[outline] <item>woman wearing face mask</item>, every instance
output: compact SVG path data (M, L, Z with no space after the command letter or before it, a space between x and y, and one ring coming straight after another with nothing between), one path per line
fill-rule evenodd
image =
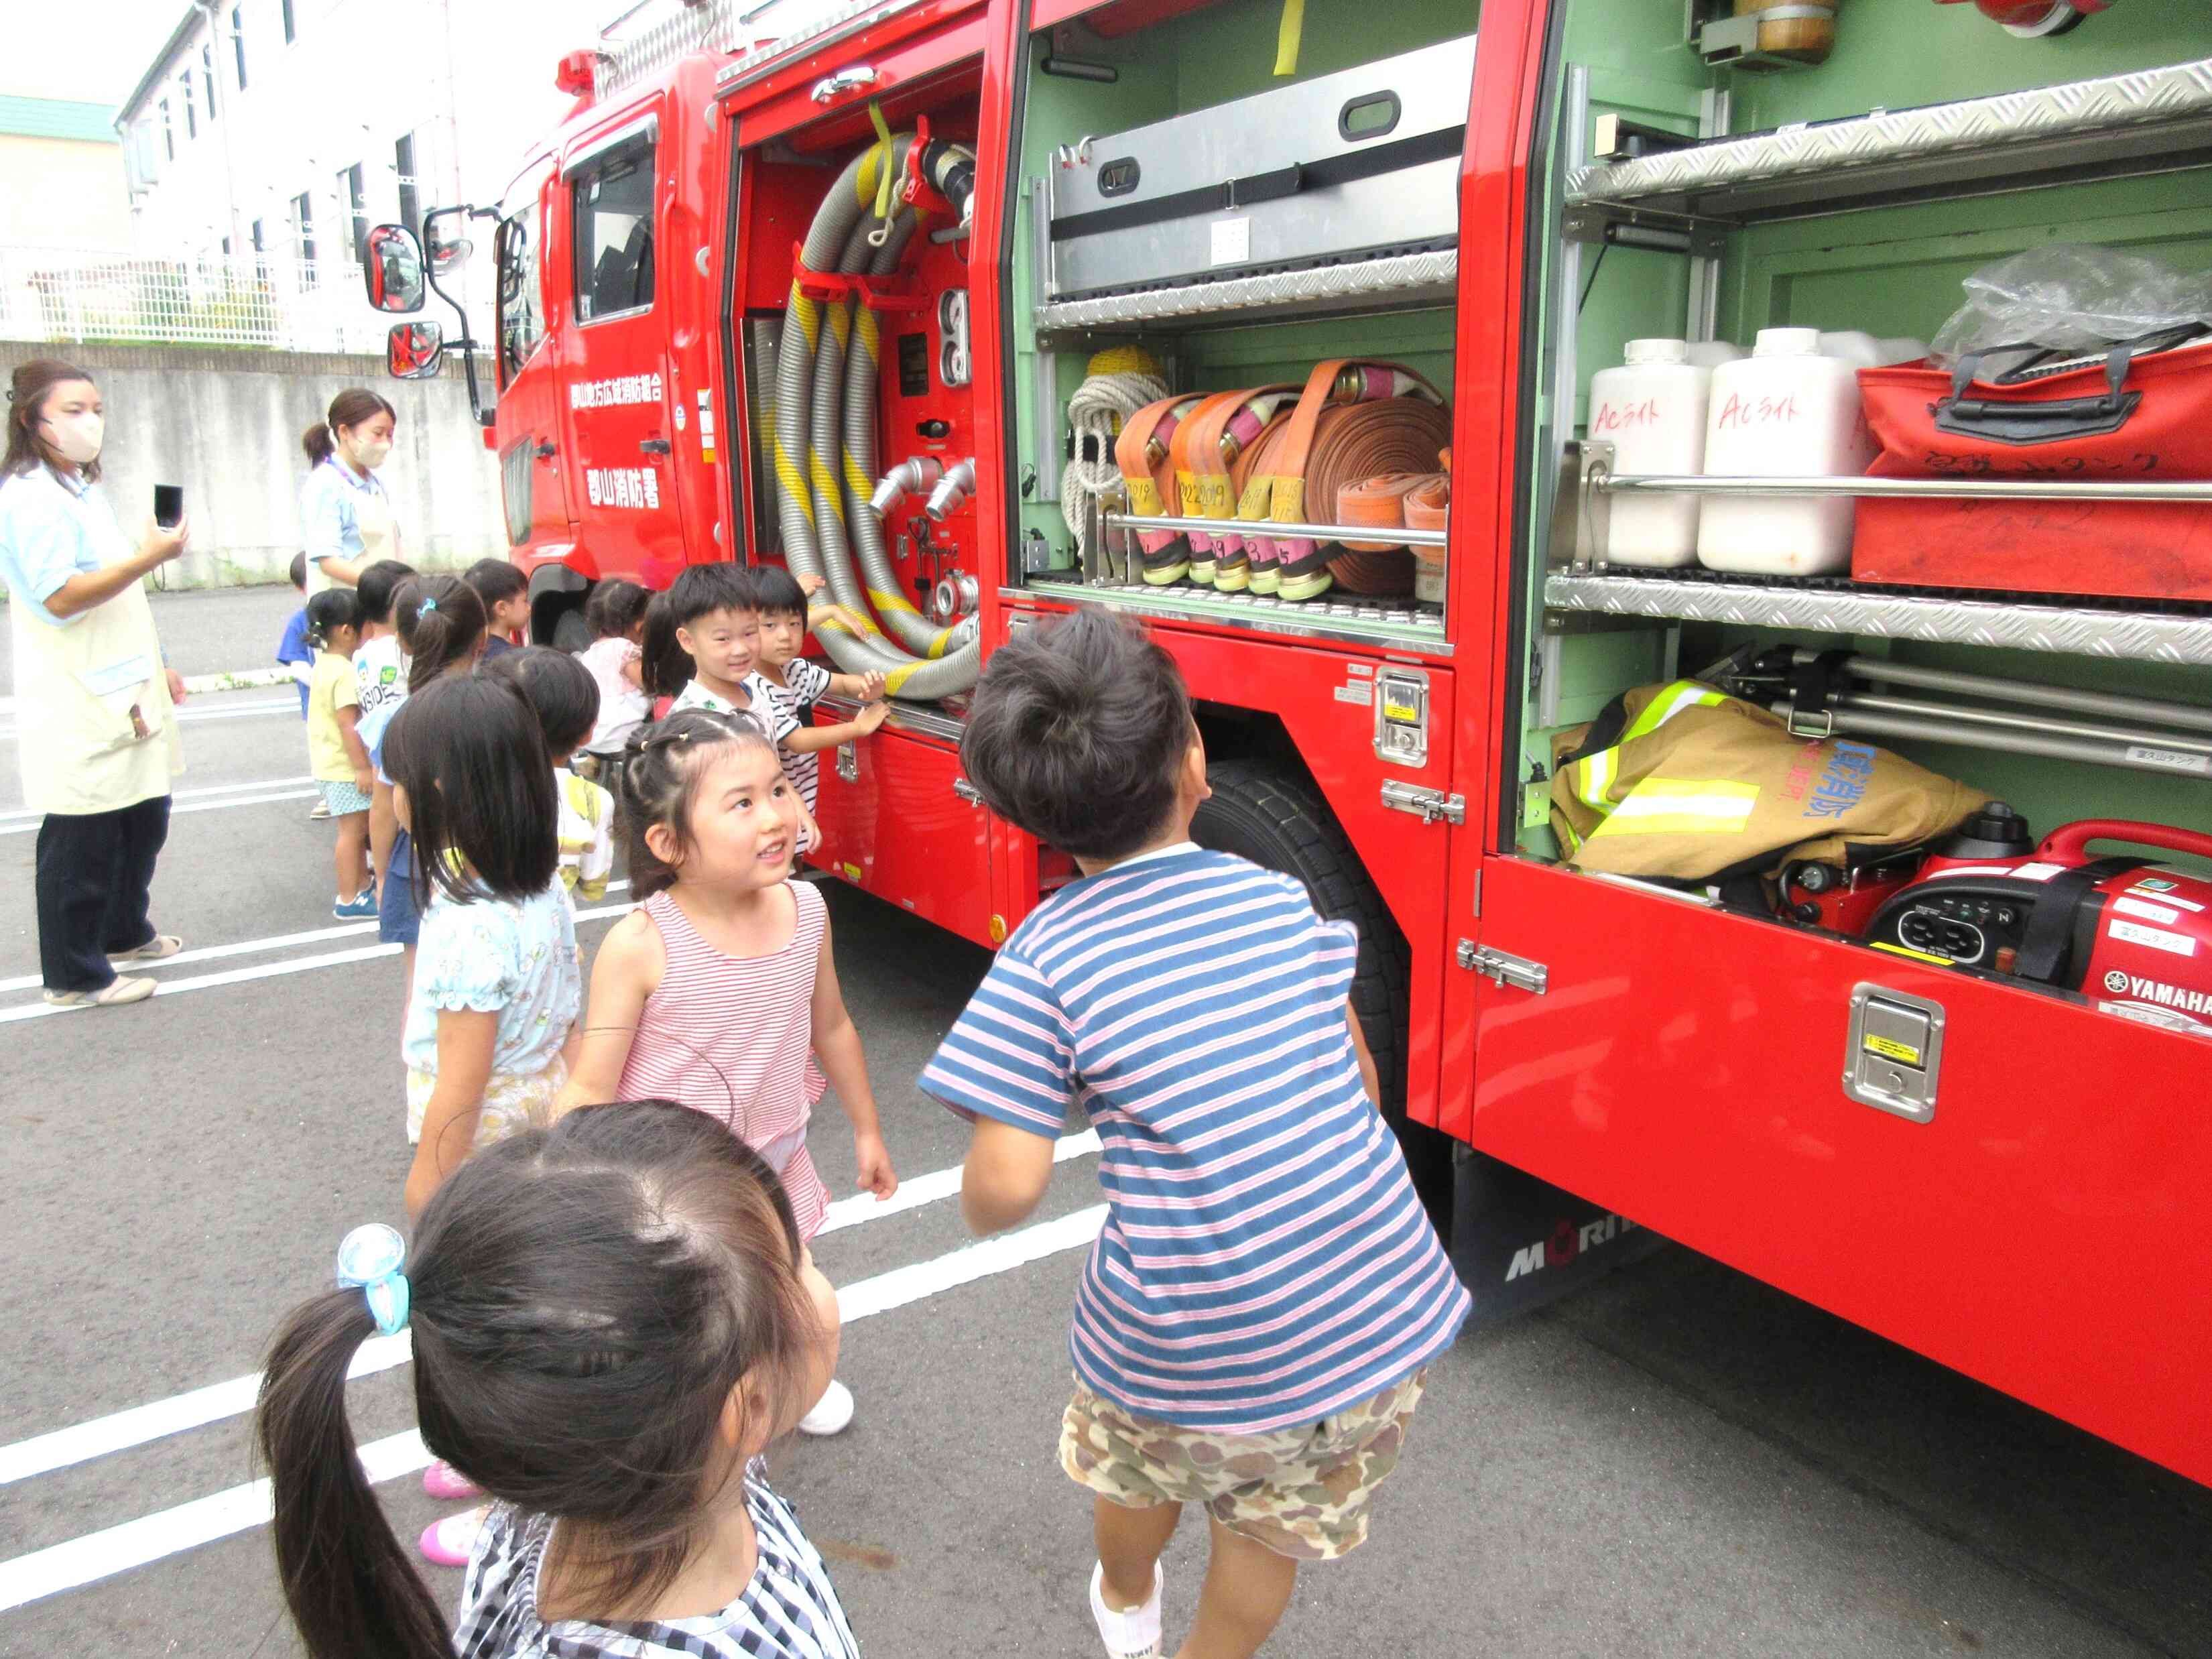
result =
M335 586L356 586L362 570L380 559L398 556L398 532L386 492L374 474L390 454L397 417L392 404L377 393L358 387L341 392L330 404L326 420L306 430L301 446L312 466L301 498L308 597Z
M171 778L183 769L173 702L184 695L180 679L166 667L142 578L184 550L186 526L162 529L149 520L135 548L93 484L99 479L105 410L91 378L64 362L40 359L14 369L0 469L0 580L9 591L16 698L16 734L27 805L45 814L35 849L37 919L46 1001L58 1006L115 1006L144 1000L156 988L149 977L118 977L116 966L167 958L181 949L181 939L156 933L149 918L149 886L169 823Z

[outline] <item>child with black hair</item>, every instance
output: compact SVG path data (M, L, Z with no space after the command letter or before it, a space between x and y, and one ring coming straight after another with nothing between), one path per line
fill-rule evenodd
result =
M840 1323L835 1296L811 1262L775 1176L746 1146L696 1114L662 1101L600 1106L512 1138L468 1162L428 1205L410 1243L378 1224L355 1229L339 1247L338 1284L293 1311L272 1345L258 1412L257 1437L271 1480L278 1578L307 1659L541 1659L552 1652L580 1659L684 1653L700 1659L858 1659L860 1650L823 1564L760 1462L835 1369ZM366 1339L411 1329L415 1405L424 1443L497 1496L462 1589L457 1632L404 1558L361 1463L347 1411L347 1372Z
M354 656L361 717L366 721L380 708L398 702L405 694L406 664L393 621L392 608L397 589L416 574L412 567L398 559L379 559L362 569L356 590L360 605L361 643Z
M358 697L352 657L359 641L358 603L355 589L336 586L314 594L307 603L307 637L317 652L310 698L308 732L312 773L328 814L338 825L334 856L337 885L332 915L341 921L374 919L377 914L377 898L369 887L368 859L374 775L368 752L358 732Z
M651 717L651 699L644 690L641 647L651 595L638 584L617 578L601 581L593 589L585 608L584 618L594 641L579 657L599 690L599 717L573 766L582 775L596 778L599 769L621 753L631 733Z
M592 732L599 709L599 691L591 674L577 658L551 647L532 646L519 649L485 665L484 672L514 682L536 712L552 764L558 815L559 874L564 889L573 898L595 902L605 896L613 863L614 799L608 790L567 769L582 740Z
M665 719L693 678L693 661L678 640L674 608L669 592L653 593L646 608L640 629L640 686L650 700L650 720Z
M488 662L517 648L511 636L527 629L531 619L526 580L522 572L507 561L488 557L471 565L464 578L477 594L486 610L488 629L483 656Z
M410 695L447 675L472 670L482 651L486 620L481 602L464 580L450 575L408 576L391 595L389 607L395 640L406 661L406 676L397 686L380 685L386 694L372 709L364 696L360 730L376 772L370 819L372 853L379 883L379 940L402 945L405 981L411 987L419 921L411 841L395 811L392 779L382 751L387 729ZM375 566L362 577L364 590Z
M757 1150L782 1179L804 1238L811 1238L824 1219L830 1196L807 1149L807 1129L827 1077L851 1126L860 1187L887 1200L896 1189L860 1039L838 986L826 903L813 885L789 881L801 813L775 747L746 716L687 709L636 734L617 773L634 895L642 902L612 927L592 966L590 1014L563 1104L576 1105L646 1095L673 1098L722 1124ZM852 1419L851 1391L831 1380L799 1426L808 1434L835 1434Z
M1299 1562L1341 1557L1365 1540L1373 1492L1397 1464L1430 1361L1450 1345L1470 1308L1378 1109L1379 1085L1349 993L1362 943L1350 921L1322 920L1300 882L1191 842L1191 824L1208 792L1205 750L1175 659L1133 626L1094 610L1018 635L994 653L973 697L961 746L962 767L994 811L1074 857L1084 876L1048 897L1012 934L921 1078L921 1085L975 1125L962 1184L965 1218L979 1234L1016 1225L1042 1200L1068 1110L1079 1105L1099 1132L1109 1218L1079 1289L1070 1346L1078 1382L1060 1426L1061 1467L1091 1493L1097 1556L1087 1598L1104 1648L1115 1659L1161 1653L1162 1555L1186 1504L1207 1512L1211 1558L1182 1659L1243 1659L1264 1644L1288 1603Z
M691 566L679 575L668 591L677 641L693 661L694 677L675 700L671 713L696 708L716 713L747 714L767 732L780 757L815 754L871 733L881 726L890 709L880 700L866 702L854 720L825 726L801 726L787 705L780 705L768 680L757 672L761 633L760 606L752 572L731 564ZM821 835L804 797L795 794L804 838L799 852L819 843ZM872 677L873 696L879 700L883 689L880 677Z
M787 720L799 731L811 727L813 704L827 695L873 702L884 696L884 678L880 672L857 675L833 672L800 654L809 629L809 596L805 587L783 567L763 565L750 572L760 617L759 672L776 710L778 724ZM816 809L818 790L819 752L787 744L782 750L786 773L811 814Z

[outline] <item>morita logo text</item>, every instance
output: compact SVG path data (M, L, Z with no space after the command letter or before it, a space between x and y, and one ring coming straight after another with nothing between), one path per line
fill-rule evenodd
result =
M2165 982L2131 975L2117 969L2107 972L2104 979L2105 990L2114 995L2124 995L2135 1000L2194 1014L2212 1014L2212 993L2187 990Z
M1615 1213L1607 1213L1577 1227L1571 1220L1561 1219L1547 1239L1525 1246L1514 1254L1504 1276L1507 1283L1544 1269L1565 1267L1589 1250L1638 1230L1638 1224Z

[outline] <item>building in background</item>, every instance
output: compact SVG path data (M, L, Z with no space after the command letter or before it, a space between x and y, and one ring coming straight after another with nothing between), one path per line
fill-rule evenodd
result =
M0 222L9 243L16 246L118 251L131 246L131 216L113 110L104 104L0 94Z
M599 44L600 26L619 0L534 0L526 7L487 0L198 0L188 8L118 112L137 252L147 256L194 260L269 258L309 286L357 283L361 250L372 225L393 220L418 228L428 209L465 201L495 204L532 138L557 125L572 104L553 87L555 66L567 51ZM488 258L469 274L484 283Z

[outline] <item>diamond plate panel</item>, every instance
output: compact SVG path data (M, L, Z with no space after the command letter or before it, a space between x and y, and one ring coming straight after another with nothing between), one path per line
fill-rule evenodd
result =
M1626 202L1815 173L1832 173L1972 149L1987 149L2020 140L2083 137L2136 126L2212 116L2212 59L2200 59L2148 70L1819 125L1805 125L1577 170L1570 181L1569 203Z
M1276 309L1312 306L1341 301L1408 295L1421 289L1435 289L1443 298L1456 283L1457 252L1451 249L1324 266L1275 274L1236 277L1123 295L1047 302L1036 307L1035 324L1041 330L1101 328L1143 322L1263 308Z
M1554 574L1546 578L1546 603L1555 609L1737 624L1760 628L1887 637L2184 665L2212 665L2212 616L2108 611L1888 593L1872 589L1797 589L1646 576Z

